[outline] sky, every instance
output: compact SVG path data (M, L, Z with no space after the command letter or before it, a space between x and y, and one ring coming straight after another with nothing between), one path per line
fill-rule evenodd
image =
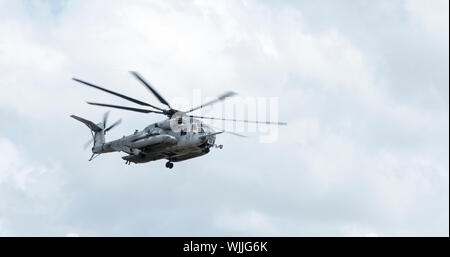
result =
M146 1L0 0L0 236L449 236L449 4L448 0L306 1ZM81 146L90 138L89 129L68 116L74 114L100 123L105 108L86 105L86 100L128 105L126 101L77 84L70 78L77 77L152 103L158 103L127 71L137 70L146 78L171 102L191 96L195 90L201 90L203 96L214 96L230 89L245 97L278 97L278 119L287 122L289 126L277 128L278 139L270 143L261 143L258 133L249 133L247 139L224 134L217 137L216 142L225 146L222 150L214 149L207 155L175 164L174 170L165 169L164 160L126 167L120 153L105 154L88 163L90 153ZM123 119L123 123L106 135L107 140L115 139L160 120L161 116L111 110L110 120ZM215 106L207 114L215 114Z

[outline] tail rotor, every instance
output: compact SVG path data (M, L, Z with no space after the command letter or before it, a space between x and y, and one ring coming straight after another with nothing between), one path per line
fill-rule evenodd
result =
M104 113L103 118L103 129L107 128L106 127L107 122L110 111L108 111Z
M108 122L109 111L103 115L103 121L100 123L96 124L93 122L74 115L71 115L71 117L85 124L91 130L92 134L92 138L83 145L83 149L87 149L94 141L94 146L104 144L104 136L107 132L121 123L122 119L118 120L108 127L106 127Z

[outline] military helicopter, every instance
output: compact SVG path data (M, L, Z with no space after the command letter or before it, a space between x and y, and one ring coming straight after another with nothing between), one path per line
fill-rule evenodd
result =
M256 121L229 119L189 115L189 113L224 100L237 94L229 91L222 94L216 98L202 105L192 108L187 111L180 111L172 108L168 102L156 91L152 85L136 72L132 71L130 73L138 80L164 105L169 108L162 108L107 89L73 77L73 80L82 84L108 93L122 98L139 105L148 107L146 109L91 102L87 104L144 113L151 113L165 115L168 119L151 124L140 131L136 130L133 134L109 142L105 142L105 133L121 123L121 119L107 127L107 123L109 111L104 114L103 121L98 124L75 115L69 116L85 124L91 131L92 138L85 146L85 148L93 142L92 153L89 161L91 161L100 154L114 152L123 152L128 154L122 157L126 164L135 163L144 163L157 160L166 159L166 168L173 169L173 163L198 157L209 153L212 147L222 149L224 146L215 144L216 135L223 133L227 133L238 136L244 137L244 136L233 132L222 130L215 130L213 127L202 122L203 119L278 125L287 125L283 122L276 122Z

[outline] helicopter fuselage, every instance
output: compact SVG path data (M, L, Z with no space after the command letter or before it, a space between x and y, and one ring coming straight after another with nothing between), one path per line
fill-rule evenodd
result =
M103 122L97 124L83 118L73 115L71 117L85 124L91 131L94 143L90 160L102 153L117 152L124 152L128 155L122 157L127 164L134 163L143 163L155 160L163 159L167 159L166 168L173 168L173 162L181 161L193 158L207 154L212 145L221 149L223 145L215 146L215 135L225 132L237 136L246 137L230 131L224 131L215 132L212 128L193 118L203 119L262 124L287 125L283 122L257 121L198 116L189 113L217 103L237 94L232 91L228 91L220 95L216 98L203 104L194 107L186 111L180 111L172 108L165 98L155 90L155 88L136 72L132 71L130 73L158 99L158 101L166 107L162 108L154 105L131 97L93 84L73 77L73 80L84 85L116 96L141 106L138 108L134 107L101 103L93 102L86 102L91 105L106 107L148 114L158 114L167 116L169 119L147 126L143 131L137 131L133 134L110 142L105 142L105 133L121 123L121 119L117 121L108 127L106 126L107 122L108 112L104 115ZM189 122L185 122L187 118Z

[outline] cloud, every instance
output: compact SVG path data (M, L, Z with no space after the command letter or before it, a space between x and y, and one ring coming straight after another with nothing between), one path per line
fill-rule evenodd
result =
M72 233L69 233L65 236L68 237L78 237L80 236L76 233L70 232Z
M223 211L217 214L214 218L214 222L215 226L224 231L230 233L231 236L234 233L251 234L249 235L258 234L269 234L273 233L273 229L271 226L271 224L263 214L255 210L249 210L239 213L235 213L228 211Z
M47 166L35 161L30 161L29 153L24 147L18 146L9 140L4 138L0 138L0 153L2 157L0 161L0 192L2 196L2 200L0 206L0 233L6 235L14 236L31 234L36 235L50 235L50 231L57 232L60 228L56 227L48 228L49 223L55 222L59 219L59 215L64 209L61 199L61 183L62 181L58 175L61 173L61 168L56 165Z
M406 3L406 8L410 15L413 23L418 24L423 28L429 32L435 39L448 46L449 40L449 2L444 0L436 0L428 2L417 0L407 0Z

